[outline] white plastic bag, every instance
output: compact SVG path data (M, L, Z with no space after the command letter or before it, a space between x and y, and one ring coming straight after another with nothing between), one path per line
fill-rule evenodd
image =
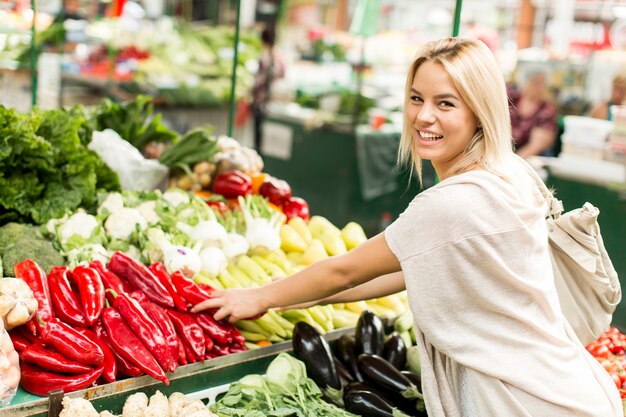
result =
M8 333L5 329L2 320L0 320L0 407L9 405L16 393L19 384L20 378L19 356L14 347Z
M104 162L114 171L118 174L122 189L134 191L153 190L157 188L164 189L166 185L169 171L167 167L154 160L147 159L133 146L128 142L120 137L118 133L111 129L106 129L103 131L94 131L92 140L88 147L97 153Z

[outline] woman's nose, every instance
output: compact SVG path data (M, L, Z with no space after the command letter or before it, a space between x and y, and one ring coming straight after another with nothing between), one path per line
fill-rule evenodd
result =
M433 110L432 106L431 106L427 104L423 104L420 108L418 112L417 111L416 120L417 122L426 123L434 123L435 119L435 114Z

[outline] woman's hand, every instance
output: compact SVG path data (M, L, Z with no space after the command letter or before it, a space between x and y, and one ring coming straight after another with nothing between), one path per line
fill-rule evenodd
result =
M215 320L228 319L231 323L244 319L256 318L265 313L269 307L269 301L264 298L262 289L258 288L252 288L250 289L233 289L221 291L215 291L211 293L212 298L202 302L194 306L191 311L195 313L207 309L217 309L214 315Z

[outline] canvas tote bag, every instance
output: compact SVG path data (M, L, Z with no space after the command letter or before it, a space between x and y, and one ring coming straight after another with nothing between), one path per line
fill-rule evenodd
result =
M532 167L525 163L530 174L536 182L550 209L547 218L550 256L552 261L555 283L562 310L565 317L582 343L586 345L598 339L611 322L613 312L621 299L621 289L617 274L604 246L598 222L599 209L587 202L580 208L562 214L563 210L563 203L555 198Z

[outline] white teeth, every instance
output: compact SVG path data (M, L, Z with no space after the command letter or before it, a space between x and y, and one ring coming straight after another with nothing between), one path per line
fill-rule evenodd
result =
M432 140L437 140L443 138L443 136L419 131L420 135L423 139Z

